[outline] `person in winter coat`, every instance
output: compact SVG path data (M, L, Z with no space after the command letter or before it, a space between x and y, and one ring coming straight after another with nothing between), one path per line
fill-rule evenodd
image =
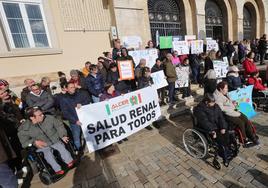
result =
M135 76L136 80L140 80L139 79L142 75L142 70L146 65L146 59L141 59L138 65L135 69Z
M115 89L121 93L127 93L131 90L130 86L126 84L126 81L122 80L120 80L118 69L116 63L112 63L111 65L110 63L110 69L107 75L107 83L110 83L114 85Z
M141 69L141 76L138 80L138 89L140 89L153 85L153 80L151 76L151 72L149 67L145 67Z
M121 44L120 39L115 39L114 42L114 47L112 51L112 58L113 60L117 60L121 55Z
M235 66L231 66L230 65L229 70L227 74L227 80L229 91L232 91L237 90L237 89L242 87L242 83L241 79L239 75L239 69Z
M189 82L188 87L184 87L180 89L182 89L182 96L183 100L185 98L191 97L190 81L190 79L188 80L188 84ZM189 75L189 79L190 77L190 72L191 72L189 64L189 59L187 58L185 58L181 65L181 67L187 67L189 68L187 72L187 74Z
M60 100L60 108L63 115L64 119L68 120L69 122L73 137L75 146L77 150L81 150L81 143L80 138L81 132L81 128L80 126L82 125L78 118L76 111L76 107L77 108L79 109L82 105L86 105L90 103L90 98L88 95L88 93L82 90L76 90L74 84L69 82L67 85L67 92L65 96Z
M229 148L228 150L229 144L229 143L228 125L219 106L215 103L215 99L213 95L214 94L211 94L207 93L204 97L202 101L193 109L195 118L196 116L198 128L200 128L204 130L207 134L210 134L212 138L216 140L220 147L218 148L220 149L219 153L220 155L223 159L225 165L228 166L229 161L228 160Z
M204 70L204 74L206 74L208 70L213 69L214 69L213 61L216 59L216 52L215 50L211 50L208 55L205 59L205 63L204 67L205 65Z
M121 51L121 56L117 58L116 62L117 60L117 62L120 61L130 60L132 63L134 70L136 66L136 65L134 61L133 57L128 54L128 50L126 48L122 48ZM128 80L124 82L129 86L130 86L132 91L135 91L137 87L136 82L136 80L134 79L132 80Z
M97 65L99 73L102 75L104 82L105 83L107 79L107 71L103 64L104 62L105 61L101 58L98 58L98 64Z
M86 82L87 88L89 92L92 96L93 102L95 103L99 102L99 98L104 89L104 83L105 83L103 78L101 74L100 74L96 65L91 65L90 70L90 75L86 78Z
M71 80L70 78L69 82L74 83L76 88L78 89L82 89L86 90L87 86L86 88L86 82L84 77L80 71L76 70L71 70L70 72Z
M172 54L173 58L172 59L172 63L174 66L178 66L181 62L179 57L178 56L178 52L176 51L175 50Z
M89 75L91 63L90 61L87 61L85 64L84 68L82 70L83 76L86 77Z
M267 49L267 45L268 45L266 37L266 34L264 34L259 41L258 49L260 54L260 64L263 65L264 63L265 56Z
M175 100L175 81L177 80L177 76L175 68L172 63L172 54L168 53L170 54L167 54L166 59L164 61L164 72L167 78L168 83L169 95L169 102L170 104L174 104Z
M234 52L235 54L235 49L233 45L232 41L230 41L228 42L226 48L227 46L227 57L229 62L231 62L231 57L232 59Z
M209 69L211 70L208 70L204 77L204 94L209 93L214 93L214 92L216 89L217 84L216 73L213 69Z
M252 73L250 77L248 79L248 83L249 85L253 85L253 95L251 96L256 97L263 97L265 96L264 93L263 93L259 91L263 91L267 90L267 87L264 86L262 82L262 80L259 76L259 72L254 72L256 73Z
M239 61L240 63L244 61L246 56L246 48L244 44L245 43L245 39L242 43L242 40L238 45L238 53Z
M252 127L248 119L245 115L235 109L237 104L230 100L228 96L228 86L227 82L222 81L224 82L220 82L217 86L217 88L213 95L214 95L216 102L224 113L227 121L231 123L229 124L239 128L241 131L244 141L244 145L247 146L252 143L250 141L251 141L258 146L259 142L257 137L253 132Z
M22 89L21 94L21 99L23 107L22 109L25 109L27 107L26 100L27 95L31 92L31 86L35 84L35 81L32 79L25 79L24 81L25 87Z
M259 72L259 71L256 66L254 62L254 58L255 56L254 52L249 52L246 59L245 59L243 63L244 73L244 77L247 78L253 73L255 72Z
M63 123L54 117L49 115L45 116L40 108L36 107L30 107L26 109L26 114L28 118L19 128L19 132L18 135L20 140L23 147L26 148L31 145L33 145L37 148L37 152L43 153L45 159L50 165L57 175L63 175L65 172L57 162L54 157L53 150L57 150L60 154L62 159L68 166L70 169L74 165L74 161L71 155L62 142L68 143L69 139L67 135L67 132L64 127Z
M157 57L156 62L152 68L151 71L153 73L160 71L163 71L163 66L162 61L158 58ZM165 89L167 88L163 87L165 88L161 88L157 90L159 99L160 106L163 105L167 104L164 102L165 98Z
M41 89L38 84L35 84L31 86L31 91L26 98L26 102L28 107L33 107L37 106L41 107L41 108L44 113L51 114L55 114L54 101L51 95L45 91L41 90Z
M189 57L189 61L192 73L193 80L193 84L197 84L200 83L200 67L201 63L199 58L197 54L190 54Z
M13 172L11 168L9 167L8 162L17 157L10 143L7 134L6 136L5 127L7 126L3 117L1 115L0 117L0 187L6 188L4 187L11 188L17 188L18 186L17 178L16 177Z

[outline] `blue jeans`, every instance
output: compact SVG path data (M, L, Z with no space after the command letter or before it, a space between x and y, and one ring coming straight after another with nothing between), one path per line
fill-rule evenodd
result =
M17 188L18 186L17 178L16 177L10 168L7 164L8 163L0 163L0 187L7 188Z
M79 125L75 124L70 124L71 131L73 136L74 144L77 150L79 150L81 147L81 127Z
M100 102L100 98L99 97L95 97L93 94L92 97L93 103L97 103Z
M198 66L194 67L192 67L192 71L193 81L197 83L199 83L200 71L200 67Z

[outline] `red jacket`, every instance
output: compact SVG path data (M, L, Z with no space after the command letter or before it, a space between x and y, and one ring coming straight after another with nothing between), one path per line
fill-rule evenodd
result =
M262 91L267 89L266 88L262 83L262 80L259 78L250 77L248 80L248 84L250 85L254 85L254 89L258 91Z
M246 77L252 73L256 72L260 72L259 71L254 63L254 61L249 59L250 58L246 58L246 60L244 60L243 64L244 72L244 76Z

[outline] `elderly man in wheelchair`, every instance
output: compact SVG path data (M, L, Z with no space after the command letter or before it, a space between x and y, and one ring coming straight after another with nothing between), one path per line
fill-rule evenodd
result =
M64 144L69 142L69 138L67 137L67 133L62 123L54 117L49 115L44 115L42 111L39 107L30 107L26 109L26 116L29 118L19 127L19 131L18 135L22 145L25 148L32 146L36 147L36 153L42 153L44 158L54 171L55 174L60 176L65 174L65 172L59 164L55 158L54 153L55 149L59 153L61 158L68 168L72 168L74 164L74 160L70 153L66 148Z
M238 151L238 146L234 137L231 135L234 133L228 130L228 125L225 120L222 112L218 105L215 103L215 99L213 95L209 93L205 95L204 99L200 102L198 106L194 108L193 113L193 117L194 125L193 129L188 129L184 132L183 139L184 145L189 154L197 158L205 158L208 154L210 150L214 150L214 157L213 164L216 169L220 169L221 166L216 157L219 156L223 159L223 164L227 167L231 159L237 155Z

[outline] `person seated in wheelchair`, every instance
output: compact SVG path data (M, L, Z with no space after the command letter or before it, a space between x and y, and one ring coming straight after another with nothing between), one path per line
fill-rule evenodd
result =
M213 95L213 94L208 93L204 95L204 99L194 108L194 115L197 119L197 124L198 128L204 130L205 134L209 134L210 135L212 139L214 139L219 146L219 156L221 156L225 165L228 166L230 160L232 156L232 153L230 149L229 150L230 144L228 129L228 125L225 120L222 112L219 106L215 103L215 99Z
M253 85L253 90L252 97L265 97L265 93L264 95L263 91L267 91L268 89L268 88L263 85L262 80L259 76L259 72L256 72L252 73L248 79L248 85Z
M65 147L64 143L68 143L69 139L67 136L67 132L62 122L50 115L44 115L40 107L30 107L26 109L26 115L28 119L19 127L18 134L21 143L24 149L32 145L37 148L36 152L40 152L43 153L45 159L55 172L56 175L63 175L65 172L57 162L53 153L54 150L57 150L60 154L63 161L67 164L68 168L72 168L74 164L74 160L69 152Z
M224 113L226 121L228 122L229 126L234 126L231 128L239 128L242 138L242 143L243 143L245 147L247 147L253 144L258 145L259 143L258 138L254 131L252 124L244 114L240 112L236 109L237 103L232 101L231 100L228 95L228 86L227 82L223 81L219 83L218 82L217 88L213 95L214 95L216 102Z

